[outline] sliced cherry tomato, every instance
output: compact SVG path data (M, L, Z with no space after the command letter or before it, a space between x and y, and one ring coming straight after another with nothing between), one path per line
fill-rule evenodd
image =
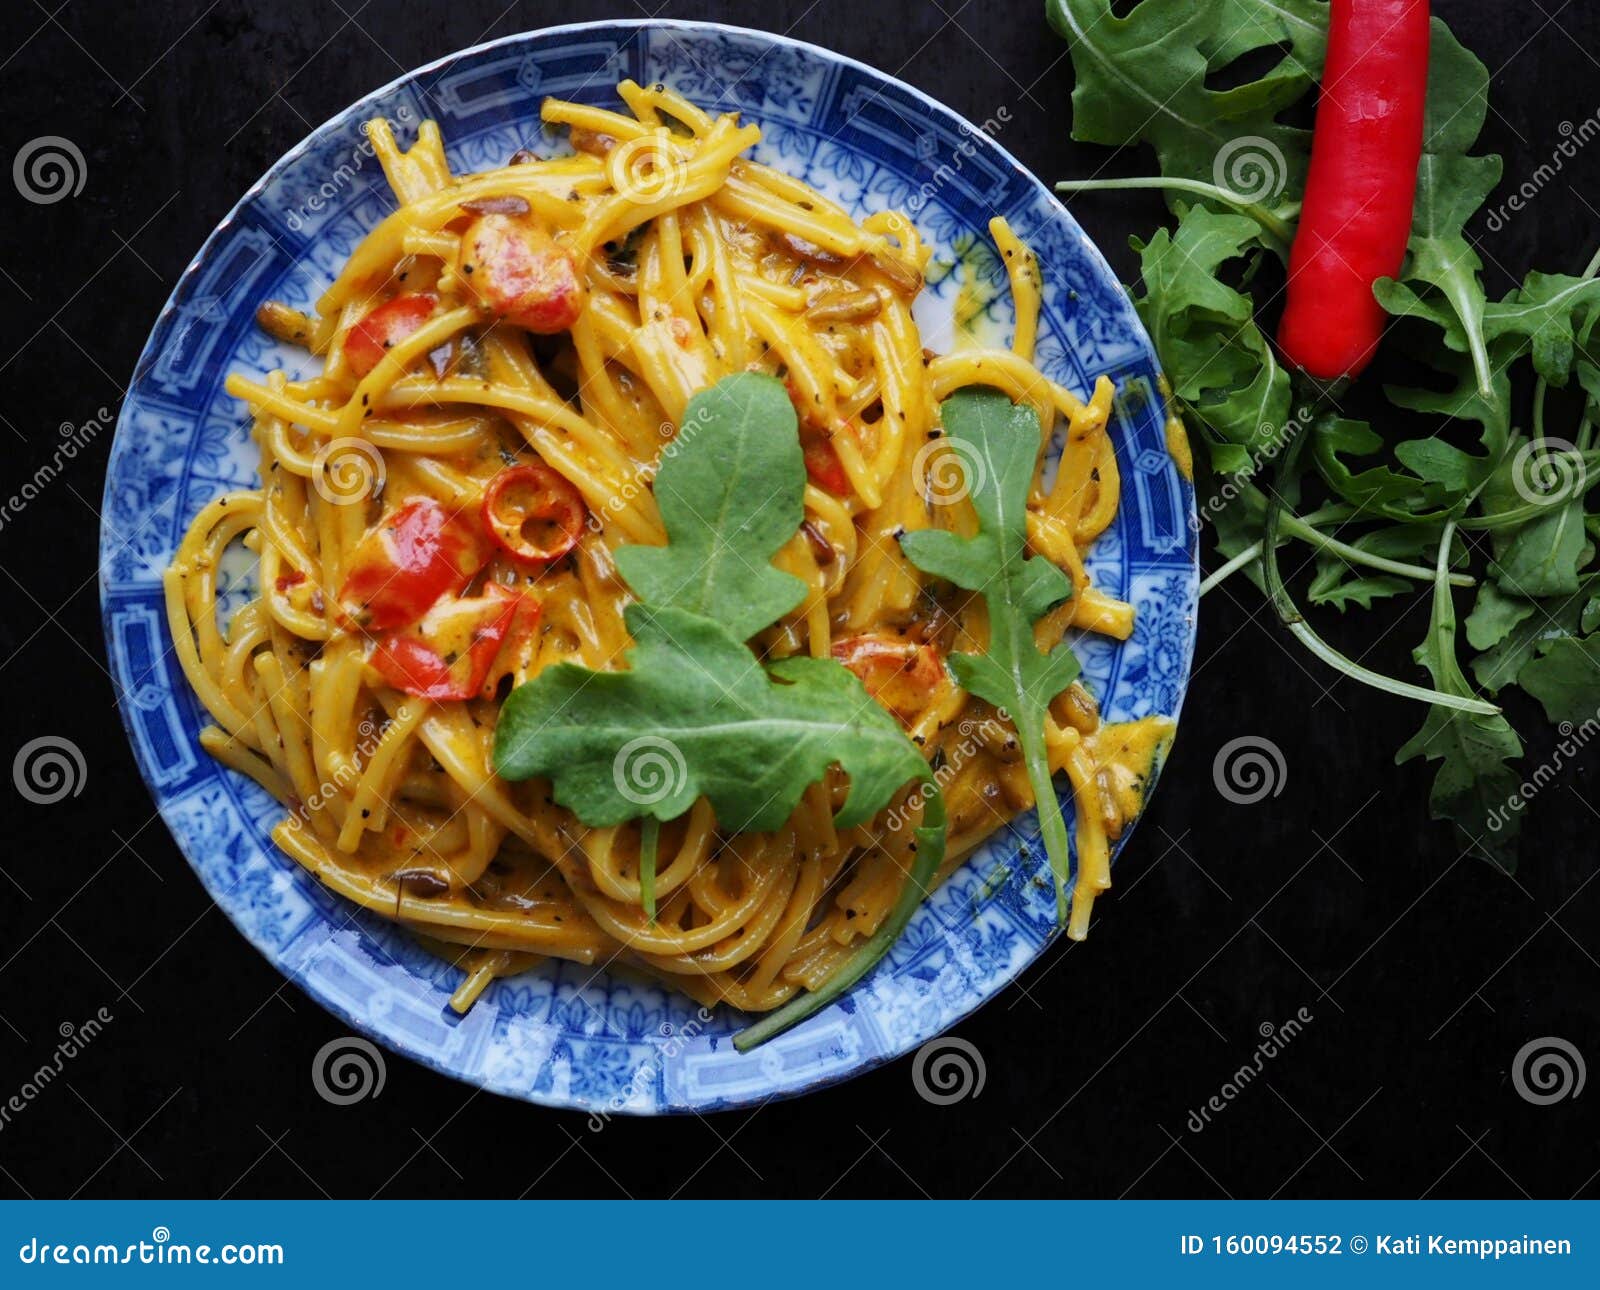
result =
M490 558L491 548L479 529L466 514L448 512L433 499L421 498L408 502L366 534L356 548L338 598L346 615L363 629L385 630L406 626L420 619L443 595L463 588Z
M519 677L532 664L538 636L537 628L542 614L542 604L532 593L523 592L519 597L503 641L479 689L480 697L493 698L503 678L507 676Z
M828 440L806 436L803 440L803 454L806 471L811 480L826 491L836 495L843 495L850 492L849 480L836 451Z
M898 715L911 716L925 707L935 689L944 680L944 668L938 649L934 646L886 633L865 633L836 641L832 648L832 656L861 679L865 688L882 705Z
M397 296L369 312L348 331L344 343L344 353L351 371L359 378L369 374L388 350L406 339L420 328L432 314L436 303L434 295L423 293L410 293Z
M560 474L544 464L526 464L503 470L490 482L483 499L480 518L486 531L512 559L523 565L542 567L568 554L582 534L588 511L578 491Z
M463 234L457 268L482 306L512 323L539 334L554 334L570 329L582 312L585 290L576 260L569 249L557 243L544 225L529 217L492 213L477 217Z
M787 377L783 383L798 415L805 467L812 482L826 491L841 496L851 492L848 476L831 441L828 416L805 398L792 377ZM831 431L836 433L847 424L837 419Z
M416 626L379 638L371 657L371 666L384 682L407 693L431 700L465 700L480 693L525 597L491 582L479 597L451 597L433 606Z

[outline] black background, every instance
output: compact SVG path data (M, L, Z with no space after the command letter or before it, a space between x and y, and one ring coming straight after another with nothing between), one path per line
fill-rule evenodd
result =
M980 1096L940 1108L917 1096L907 1060L805 1099L717 1116L586 1127L586 1117L497 1100L393 1058L381 1098L332 1108L312 1089L311 1057L342 1028L262 961L213 907L154 815L117 723L101 640L94 567L106 434L0 535L5 757L40 733L70 737L89 763L83 794L46 808L9 795L0 848L0 1101L53 1052L59 1027L107 1007L116 1019L25 1112L0 1128L0 1195L585 1195L1564 1196L1600 1193L1600 1090L1544 1108L1523 1101L1510 1080L1513 1057L1530 1038L1560 1036L1600 1063L1600 900L1590 759L1566 770L1536 801L1517 879L1499 878L1426 817L1427 771L1391 761L1422 712L1334 679L1280 636L1242 580L1205 599L1195 673L1176 751L1088 944L1054 950L958 1031L983 1054L988 1080ZM401 71L484 39L581 17L645 17L639 6L485 0L130 4L8 5L0 125L6 158L40 134L71 138L87 156L87 184L75 200L35 207L2 184L0 458L19 481L52 452L58 428L115 407L146 334L182 267L242 190L313 126ZM760 26L827 45L902 77L977 121L1009 108L1004 144L1041 176L1134 173L1148 163L1069 142L1070 65L1037 0L769 0L663 5L660 13ZM1487 148L1507 156L1507 186L1522 182L1597 107L1600 5L1460 0L1435 6L1494 72ZM1575 273L1600 236L1600 148L1583 153L1482 249L1494 293L1531 265ZM1213 757L1239 734L1272 739L1286 755L1282 794L1254 805L1230 804L1213 787ZM1258 1080L1198 1135L1184 1122L1254 1051L1262 1024L1282 1022L1303 1006L1314 1018ZM1425 629L1421 601L1329 630L1397 670ZM1127 277L1126 235L1155 227L1158 203L1123 197L1076 201L1074 212ZM1533 766L1550 748L1541 717L1517 707Z

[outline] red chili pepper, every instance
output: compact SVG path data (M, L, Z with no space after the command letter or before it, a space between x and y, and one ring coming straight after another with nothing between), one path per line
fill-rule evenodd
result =
M1372 359L1387 317L1372 293L1373 283L1401 271L1412 222L1428 80L1430 21L1428 0L1331 0L1329 41L1302 212L1290 257L1287 301L1277 338L1288 360L1313 377L1326 380L1358 375Z
M544 464L527 464L509 468L496 475L485 492L480 516L485 530L511 558L521 564L542 568L570 552L583 532L587 509L579 493L561 474Z
M406 626L418 620L445 594L462 589L490 558L488 543L467 516L449 512L429 497L411 500L362 538L353 554L339 597L344 613L363 629L385 630Z
M432 314L437 300L432 294L401 294L372 310L350 329L344 341L344 353L351 371L359 378L369 374L389 349L405 340L422 326Z
M410 694L435 701L461 701L479 694L526 597L490 582L479 597L449 599L433 607L415 627L380 638L369 662L385 683Z

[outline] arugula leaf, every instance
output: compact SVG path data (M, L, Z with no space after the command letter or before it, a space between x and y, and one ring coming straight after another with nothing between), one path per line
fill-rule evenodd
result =
M1477 140L1487 113L1488 72L1482 61L1460 44L1440 19L1432 21L1428 95L1408 262L1404 279L1429 285L1444 297L1460 322L1473 363L1480 393L1489 393L1491 370L1483 324L1484 294L1480 278L1482 262L1465 236L1465 226L1500 180L1504 164L1498 156L1468 156Z
M668 535L665 547L625 546L616 552L617 568L641 600L657 608L678 607L722 622L737 640L747 639L795 607L806 593L801 580L772 566L769 560L798 530L803 519L804 468L793 405L777 380L753 372L731 375L690 399L674 441L665 450L652 488Z
M1475 604L1465 623L1467 640L1474 649L1481 651L1493 649L1508 637L1518 625L1534 613L1535 607L1532 603L1506 594L1491 580L1480 584ZM1499 687L1487 685L1480 674L1479 683L1492 690Z
M1565 386L1580 352L1579 334L1587 332L1600 312L1600 280L1532 272L1502 301L1486 304L1483 323L1485 338L1491 343L1512 337L1527 344L1536 371L1557 389ZM1593 372L1596 359L1585 353L1586 367Z
M1254 318L1253 300L1218 279L1222 266L1248 251L1260 232L1251 219L1196 206L1185 209L1175 234L1159 229L1147 243L1132 243L1141 256L1144 290L1133 302L1156 345L1175 396L1191 409L1208 437L1213 468L1223 473L1248 473L1276 444L1290 415L1291 395L1290 379Z
M609 826L648 814L661 821L676 819L702 794L709 799L722 830L771 832L789 819L805 790L837 762L850 777L850 792L835 821L842 828L862 823L884 806L897 788L928 773L926 763L893 716L875 702L853 674L832 660L795 657L764 667L749 647L719 623L674 607L656 609L634 603L624 613L633 640L626 671L596 672L574 664L557 664L514 691L502 709L495 742L495 766L505 778L549 777L555 799L591 826ZM634 744L640 757L655 753L664 772L645 792L629 778L628 750Z
M1518 682L1525 668L1538 652L1552 641L1579 631L1581 599L1571 596L1545 605L1528 605L1528 614L1520 615L1516 624L1501 634L1498 640L1471 661L1473 677L1484 690L1495 693L1507 686ZM1479 597L1492 585L1486 583Z
M1576 593L1579 581L1578 569L1593 549L1586 539L1581 499L1574 498L1545 509L1541 514L1516 531L1490 569L1506 593L1531 599Z
M992 389L959 390L942 404L941 418L947 442L963 459L979 531L969 538L936 528L902 534L901 546L912 563L925 572L982 595L988 611L989 643L984 655L953 653L947 662L959 685L1010 715L1022 747L1056 884L1059 919L1067 921L1070 866L1067 834L1043 742L1047 705L1078 676L1079 664L1065 641L1044 654L1035 641L1034 622L1072 593L1070 580L1046 558L1026 555L1026 502L1043 434L1037 413Z
M1515 841L1520 829L1520 807L1505 818L1504 828L1493 828L1489 823L1513 801L1519 780L1509 763L1523 755L1521 742L1503 714L1487 715L1431 706L1420 731L1396 753L1396 765L1418 757L1441 761L1430 796L1432 818L1452 821L1474 851L1509 873L1516 868ZM1442 541L1428 636L1414 654L1441 693L1472 698L1472 690L1460 668L1456 651L1457 626L1452 592L1445 578L1446 562L1442 553L1448 549L1451 536L1448 525Z
M1049 23L1070 43L1075 72L1072 133L1075 139L1118 147L1141 141L1155 148L1163 176L1213 182L1238 140L1248 139L1266 166L1282 172L1243 177L1267 182L1266 202L1291 200L1303 187L1309 152L1309 132L1279 123L1278 116L1315 86L1326 52L1327 6L1314 0L1143 0L1118 18L1111 0L1046 0ZM1261 78L1224 90L1208 89L1206 79L1248 53L1286 45L1284 56Z
M1551 640L1541 654L1526 664L1519 677L1522 687L1540 702L1552 724L1564 722L1579 726L1600 717L1600 635L1577 637L1568 635Z
M1307 598L1313 604L1330 606L1342 612L1353 606L1369 610L1375 600L1408 593L1414 589L1411 582L1389 575L1352 575L1352 570L1336 557L1321 554L1317 561L1317 570L1308 588Z
M771 556L800 526L804 468L793 408L772 377L740 373L693 398L654 486L669 539L661 548L631 547L618 551L618 567L641 599L623 611L633 642L626 670L598 672L568 662L550 667L513 691L502 707L494 736L493 767L506 780L548 776L553 798L596 828L639 818L641 903L653 922L659 824L683 814L703 794L726 831L772 831L789 819L806 789L836 764L849 776L849 790L835 820L842 829L866 822L911 780L921 781L922 822L914 831L914 861L890 914L820 989L799 996L734 1037L743 1052L832 1003L866 974L900 935L937 875L946 847L946 815L939 787L920 751L852 673L831 659L788 658L764 667L746 641L798 602L804 586L771 566Z

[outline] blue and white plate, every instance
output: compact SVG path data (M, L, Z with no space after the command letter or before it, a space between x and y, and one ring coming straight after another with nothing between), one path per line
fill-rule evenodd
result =
M303 371L312 359L263 335L252 322L257 304L272 297L307 308L393 201L360 125L381 113L406 137L427 117L440 122L456 172L493 168L522 146L546 155L566 145L540 126L539 105L547 95L612 106L618 80L665 81L711 111L736 110L764 131L755 157L813 184L859 217L890 207L911 213L943 266L917 310L932 345L944 347L962 275L977 274L988 305L977 326L1004 345L1013 316L1001 265L989 249L986 224L998 212L1039 255L1045 286L1038 359L1048 375L1085 395L1101 372L1118 383L1115 442L1124 484L1120 513L1089 559L1095 583L1138 607L1136 632L1126 644L1088 637L1078 644L1086 678L1109 721L1178 712L1190 668L1197 591L1193 494L1168 457L1155 356L1128 300L1100 254L1049 191L992 140L1005 122L974 126L914 89L852 60L789 39L711 24L646 21L568 26L508 37L426 67L372 93L321 127L275 165L224 220L183 275L144 349L118 424L105 492L100 564L104 621L125 724L143 774L175 838L209 892L244 934L284 974L354 1028L426 1066L502 1094L604 1114L715 1110L793 1094L846 1078L914 1048L955 1024L1014 978L1055 935L1053 899L1033 816L996 836L923 906L884 962L844 1000L748 1056L729 1043L742 1018L726 1009L706 1013L681 996L638 980L558 964L494 984L465 1019L446 1008L460 973L420 949L407 933L331 895L268 840L282 809L252 783L214 763L197 745L204 715L181 674L164 618L160 578L190 518L212 497L256 478L246 409L222 390L227 372Z

